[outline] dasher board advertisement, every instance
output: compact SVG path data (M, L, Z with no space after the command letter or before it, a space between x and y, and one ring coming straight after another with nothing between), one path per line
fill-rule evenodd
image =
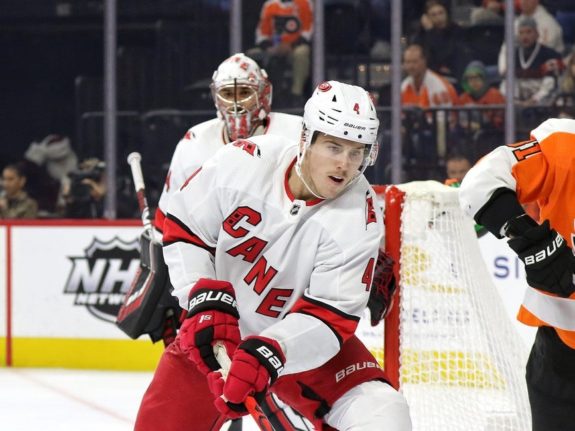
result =
M5 361L11 365L34 366L65 366L93 368L149 368L142 363L155 363L160 346L153 346L150 340L143 337L137 341L131 340L115 326L115 318L124 297L139 266L139 236L142 229L137 222L77 221L18 222L2 228L10 234L9 247L3 247L11 264L3 295L10 294L11 300L6 308L11 317L11 324L4 351L11 350ZM153 357L146 353L142 356L142 351L154 352Z

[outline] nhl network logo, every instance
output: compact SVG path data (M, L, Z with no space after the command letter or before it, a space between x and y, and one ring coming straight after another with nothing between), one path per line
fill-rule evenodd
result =
M100 319L113 323L125 296L139 267L139 242L137 238L128 243L116 237L106 243L94 237L91 245L85 249L85 256L69 257L73 264L64 290L65 294L75 295L74 305L86 307L91 314Z

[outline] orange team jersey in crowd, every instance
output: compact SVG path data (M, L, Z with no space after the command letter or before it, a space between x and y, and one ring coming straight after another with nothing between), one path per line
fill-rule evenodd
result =
M295 0L285 3L279 0L267 0L262 8L256 34L256 44L260 44L263 40L271 40L274 34L281 34L281 42L285 43L292 44L302 37L310 42L313 25L313 16L311 4L309 0Z
M490 88L481 98L477 99L472 98L469 93L463 93L459 98L459 104L464 105L493 105L504 104L505 100L502 94L498 90L494 88Z
M465 92L459 96L459 105L501 105L505 103L505 100L500 91L494 88L489 88L485 94L478 99L474 99L469 93ZM490 122L497 128L503 128L504 113L503 110L494 111L488 110L490 111L482 111L482 112L486 119Z
M417 90L413 81L413 78L409 76L403 80L401 88L401 100L403 105L408 106L417 106L424 108L443 106L453 106L458 104L458 96L454 87L444 78L428 69L425 73L421 87Z
M499 147L481 159L476 166L469 171L460 191L460 199L464 208L474 215L486 204L495 190L504 187L514 190L521 205L536 201L540 209L540 220L549 220L551 226L573 247L573 237L575 233L575 205L570 197L575 196L575 120L565 119L549 119L531 132L531 140ZM575 349L575 329L559 329L558 326L566 312L575 308L575 293L568 299L560 298L554 299L555 295L535 289L527 289L525 298L517 317L519 321L530 326L550 326L554 327L562 341Z

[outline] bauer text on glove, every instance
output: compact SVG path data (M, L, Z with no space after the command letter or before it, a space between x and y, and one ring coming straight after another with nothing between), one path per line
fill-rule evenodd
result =
M521 215L508 222L504 227L506 236L510 237L508 243L525 265L527 282L531 286L566 298L574 291L573 280L573 274L575 270L575 257L564 239L558 232L551 228L547 219L540 226L526 215Z
M202 373L207 374L211 371L217 371L220 367L214 355L213 346L218 341L223 342L230 355L234 352L241 340L238 323L239 317L234 291L232 286L229 282L209 279L199 279L190 292L188 314L180 329L180 346L187 354L188 358L194 362Z

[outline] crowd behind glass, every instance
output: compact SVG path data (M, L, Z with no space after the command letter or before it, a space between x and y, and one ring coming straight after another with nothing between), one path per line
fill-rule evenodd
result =
M496 146L504 143L504 102L511 94L515 101L517 137L527 139L530 130L547 117L575 117L575 2L568 0L515 0L515 89L507 89L502 78L505 72L504 2L499 0L451 1L435 0L413 1L404 9L403 37L402 128L403 177L405 181L427 179L450 180L449 167L456 163L468 166ZM0 194L0 218L102 218L106 169L103 161L101 101L91 106L81 96L101 87L101 80L93 86L87 77L76 77L76 133L69 136L60 135L58 130L50 130L29 144L20 158L2 160L2 188ZM226 57L205 42L196 55L207 61L192 62L176 72L166 67L167 79L180 97L162 101L160 109L146 109L144 102L134 102L122 89L137 84L141 74L132 77L129 73L147 69L145 65L119 66L119 158L133 150L142 151L150 203L156 205L173 149L188 128L215 115L209 89L209 75L205 65L213 68ZM390 21L391 0L325 1L326 77L362 85L370 90L377 104L383 131L376 175L366 171L369 180L390 181ZM300 114L312 87L310 72L313 11L308 0L294 0L296 21L275 20L263 0L257 3L261 10L244 9L244 34L253 33L244 43L244 51L268 71L274 87L273 110ZM137 217L137 207L127 166L119 166L117 218ZM195 6L204 13L226 20L229 16L229 0L203 0ZM185 76L185 69L195 66L205 76L180 89L169 76ZM166 24L167 31L180 53L190 41L189 37L179 41ZM280 33L291 26L298 28L286 37Z

